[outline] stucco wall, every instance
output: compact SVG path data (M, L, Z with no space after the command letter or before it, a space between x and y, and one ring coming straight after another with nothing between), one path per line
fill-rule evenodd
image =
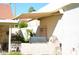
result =
M9 32L9 27L8 26L0 25L0 43L8 42L8 37L6 33L8 30Z
M79 7L78 7L76 8L75 8L71 10L66 11L64 14L62 20L61 18L63 25L63 51L62 49L63 54L68 54L66 55L71 54L72 48L75 48L78 54L79 52Z

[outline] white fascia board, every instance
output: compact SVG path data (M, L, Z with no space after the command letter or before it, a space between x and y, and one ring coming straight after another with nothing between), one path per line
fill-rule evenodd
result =
M4 20L0 19L0 23L8 23L15 24L19 22L19 20Z

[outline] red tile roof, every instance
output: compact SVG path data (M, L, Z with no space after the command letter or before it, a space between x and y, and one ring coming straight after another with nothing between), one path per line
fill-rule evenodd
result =
M12 18L12 14L10 6L10 4L5 3L7 4L1 3L0 4L0 19L11 19Z

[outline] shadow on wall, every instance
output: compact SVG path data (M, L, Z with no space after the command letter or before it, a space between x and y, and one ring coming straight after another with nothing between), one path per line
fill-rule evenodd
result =
M54 15L47 17L41 18L40 21L40 25L37 29L37 30L36 34L40 36L44 35L42 34L47 34L45 36L49 39L52 35L56 27L58 22L62 17L61 13L60 15ZM41 31L42 29L42 33ZM44 30L43 31L43 29L44 29Z
M59 21L60 19L61 21L62 15L57 15L53 17L52 15L53 18L49 19L53 21L50 21L50 24L48 26L48 37L51 37L53 33L54 32L57 25Z

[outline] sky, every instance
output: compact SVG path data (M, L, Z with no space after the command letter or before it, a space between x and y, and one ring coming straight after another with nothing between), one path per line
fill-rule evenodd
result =
M29 6L30 8L31 6L34 7L34 8L36 11L43 7L47 5L49 3L15 3L17 4L11 3L11 8L13 16L14 14L14 10L16 5L16 16L17 16L23 13L28 13Z

